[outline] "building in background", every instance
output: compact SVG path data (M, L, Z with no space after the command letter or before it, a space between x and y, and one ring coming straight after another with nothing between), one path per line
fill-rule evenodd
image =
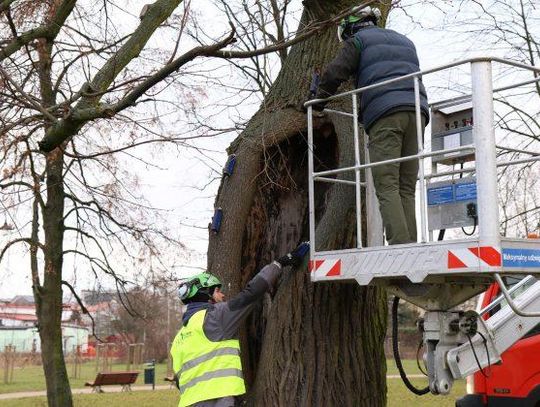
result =
M118 299L118 295L116 291L107 291L83 290L81 297L89 314L80 314L81 323L90 329L90 335L93 332L100 338L109 340L115 343L117 332L114 325L120 306Z
M37 324L36 307L32 296L16 296L9 300L0 300L0 352L6 346L10 345L15 346L17 352L24 352L37 353L41 351L39 335ZM72 353L80 345L81 351L85 353L88 343L88 339L89 329L83 322L80 317L80 311L77 304L64 304L62 314L62 330L64 353Z

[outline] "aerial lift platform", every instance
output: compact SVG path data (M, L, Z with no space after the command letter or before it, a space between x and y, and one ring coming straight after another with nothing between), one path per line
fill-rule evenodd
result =
M314 172L313 141L313 105L323 99L306 102L308 113L310 260L312 282L355 281L362 286L373 285L385 287L387 291L426 310L422 325L425 363L428 371L429 389L434 394L448 394L454 381L501 360L500 354L540 322L540 281L535 280L540 274L540 239L501 237L498 198L498 168L540 161L540 151L519 151L527 156L518 160L497 160L497 149L515 150L511 146L503 147L496 144L494 125L494 93L540 81L540 68L494 57L481 57L458 61L340 94L323 100L328 101L339 98L352 98L352 113L326 109L330 113L348 116L353 120L355 157L355 166ZM361 133L358 122L358 95L365 90L403 80L413 80L415 89L418 154L372 164L366 147L361 161L360 149ZM419 160L419 243L384 246L383 229L370 171L375 166L406 161ZM355 188L357 248L317 252L314 196L315 182L338 182L348 184ZM431 104L432 135L431 150L425 150L421 128L419 81L423 77L459 66L470 66L471 94ZM486 322L475 312L455 308L483 291L495 281L500 285L504 300L509 304ZM533 79L493 89L492 66L495 62L534 73ZM433 231L465 226L478 227L478 232L473 237L435 241ZM368 245L362 246L361 199L365 199ZM506 287L503 276L520 276L531 275L511 290ZM451 163L461 163L461 169L439 171L439 167ZM345 173L354 173L354 182L339 176ZM363 134L364 146L367 146L367 135ZM431 161L431 171L425 171Z

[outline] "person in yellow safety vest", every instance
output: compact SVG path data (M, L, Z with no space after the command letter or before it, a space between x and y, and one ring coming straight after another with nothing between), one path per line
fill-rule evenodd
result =
M309 249L309 244L304 242L291 252L267 265L256 275L239 294L225 302L225 295L221 289L222 285L218 277L206 272L195 276L180 284L178 291L181 301L188 306L183 316L183 325L174 340L171 349L176 384L180 392L179 407L234 407L235 397L246 393L242 372L238 334L240 324L266 292L274 288L283 267L300 265Z

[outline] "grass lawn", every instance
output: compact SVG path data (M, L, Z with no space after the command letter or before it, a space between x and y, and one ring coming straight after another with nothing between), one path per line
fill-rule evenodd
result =
M13 378L13 383L7 384L0 382L0 394L5 393L28 391L37 391L46 389L44 376L42 366L28 366L23 368L15 368ZM94 380L96 375L95 363L86 363L81 365L81 372L80 379L71 378L73 366L70 364L67 365L67 369L70 380L71 388L83 388L85 382ZM166 364L156 364L156 384L168 384L162 380L166 375ZM111 371L125 371L126 364L114 364ZM142 365L136 385L142 385L144 381L143 367ZM3 372L0 368L0 378L3 382Z
M398 407L421 406L454 407L456 399L463 397L466 385L465 380L459 380L455 382L450 395L446 396L436 396L429 394L422 396L417 396L408 390L400 378L387 380L388 392L388 407ZM416 360L403 360L402 364L407 375L412 375L423 374L418 368ZM387 360L387 375L400 375L393 359ZM409 378L416 388L423 388L427 386L427 378Z
M45 384L42 367L40 366L29 366L22 369L15 369L13 383L8 384L0 383L0 394L7 393L25 391L37 391L46 389ZM81 379L76 379L70 378L70 383L72 388L83 388L85 382L93 380L96 375L95 364L91 363L82 364L81 375ZM156 364L156 384L168 384L162 380L166 375L166 364ZM407 374L421 374L417 366L416 361L410 360L403 360L404 367ZM387 360L387 375L397 375L398 371L393 360ZM112 371L118 371L125 370L125 364L115 364ZM141 370L136 385L143 384L144 379L143 371ZM69 376L71 376L73 366L68 364L67 368ZM0 369L0 381L4 377Z
M113 406L117 407L176 406L178 401L178 392L174 389L170 390L150 391L126 393L113 393L82 395L74 395L75 406L90 407L108 407ZM423 396L416 396L408 390L399 378L387 380L388 390L388 407L454 407L456 399L462 397L465 393L465 381L460 380L455 383L450 396L434 396L430 394ZM0 384L0 392L4 393L28 390L41 390L45 388L41 367L30 367L15 373L15 383L8 385ZM47 406L45 397L33 398L6 400L1 401L2 407ZM71 380L72 388L83 387L84 381L93 379L95 375L95 366L89 364L83 367L82 373L83 379ZM406 360L402 362L408 375L421 374L416 365L416 361ZM166 372L166 365L157 365L156 384L163 384L163 378ZM398 371L393 360L387 362L387 375L397 375ZM410 379L417 388L426 387L427 382L425 378ZM125 370L125 365L116 365L113 370ZM142 385L142 373L137 383Z
M422 396L417 396L408 390L400 379L388 379L387 382L388 389L387 400L388 400L387 407L431 407L435 406L440 407L455 407L455 401L465 395L465 380L460 380L455 382L451 392L448 396L436 396L429 394ZM409 379L417 388L424 388L427 384L427 379Z
M402 360L402 364L407 375L412 375L423 374L418 368L416 360ZM392 359L387 359L387 375L399 375L399 373L394 360Z
M143 391L127 393L113 393L73 395L74 405L78 407L140 407L169 406L176 407L178 403L178 392L175 390L161 390L159 391ZM1 400L2 407L47 407L46 397L39 397L37 398L29 398L10 400Z
M74 395L75 406L79 407L134 407L167 406L176 407L178 400L178 394L176 390L161 390L156 392L146 391L142 392L81 395ZM445 397L429 395L421 396L416 396L409 391L399 379L388 379L388 407L454 407L456 398L461 397L464 393L465 389L465 385L463 381L457 382L451 394ZM39 407L46 407L46 400L44 397L13 400L2 400L2 407L28 407L32 406ZM420 380L412 380L417 387L423 386L426 381Z

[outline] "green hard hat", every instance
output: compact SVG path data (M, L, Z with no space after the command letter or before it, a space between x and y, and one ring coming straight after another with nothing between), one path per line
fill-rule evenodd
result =
M359 8L352 14L342 19L338 27L338 32L337 32L339 41L341 42L349 38L353 34L352 29L356 23L359 23L364 21L369 20L376 24L380 18L381 14L379 9L368 6L367 7Z
M221 287L222 285L220 281L217 277L210 273L205 272L189 278L178 287L178 293L180 300L184 301L194 297L197 293L202 292L206 293L210 297L210 288L215 287Z

